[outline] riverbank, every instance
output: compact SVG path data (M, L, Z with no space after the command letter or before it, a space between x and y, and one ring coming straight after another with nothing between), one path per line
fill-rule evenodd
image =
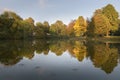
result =
M96 41L102 42L115 43L120 43L120 36L110 36L106 37L107 36L103 37L99 37L91 38L87 38L87 40Z

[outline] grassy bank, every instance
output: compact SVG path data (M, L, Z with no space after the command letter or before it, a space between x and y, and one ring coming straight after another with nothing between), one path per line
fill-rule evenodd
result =
M107 36L109 37L106 36L104 37L99 37L91 38L87 38L87 40L97 41L102 42L115 43L120 43L120 36Z

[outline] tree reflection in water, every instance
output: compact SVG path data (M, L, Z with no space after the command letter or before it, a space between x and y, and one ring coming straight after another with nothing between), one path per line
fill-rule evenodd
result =
M14 65L19 62L23 59L23 57L30 59L32 59L34 57L35 51L38 54L43 54L48 55L50 50L52 52L57 56L61 56L65 51L68 51L70 55L77 59L77 60L81 62L82 61L86 58L88 58L92 61L94 66L97 68L99 68L107 73L111 73L118 64L119 59L120 61L119 55L120 51L120 47L119 44L105 43L96 42L84 41L78 41L62 40L56 41L58 40L53 41L41 40L31 40L21 41L17 40L15 41L9 40L10 41L6 40L7 41L0 41L0 63L7 66L12 65Z

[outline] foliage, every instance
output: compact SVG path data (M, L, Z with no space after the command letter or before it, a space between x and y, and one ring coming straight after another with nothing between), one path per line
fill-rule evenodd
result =
M58 20L54 23L50 25L47 21L42 22L44 23L38 22L35 24L34 18L33 20L31 17L29 17L26 19L22 19L19 15L14 12L10 11L6 11L1 14L0 17L0 39L26 39L41 38L60 37L60 38L63 37L83 37L87 35L89 37L93 37L97 35L98 36L107 36L113 34L118 36L119 34L120 36L120 19L118 19L119 16L117 11L115 9L113 5L109 4L108 5L104 7L101 9L97 9L94 14L90 21L89 19L86 20L82 17L84 16L79 16L77 20L74 20L69 23L67 27L62 21Z
M93 17L92 21L94 25L93 28L94 26L94 34L99 35L104 35L108 36L109 34L110 29L110 25L109 21L107 17L100 13L96 13Z
M86 33L87 37L94 37L95 36L94 31L94 23L92 19L94 18L90 19L87 18L87 24L88 24L87 28L87 32Z
M44 38L45 36L44 27L42 23L41 22L37 22L36 25L35 29L34 30L34 37L39 38Z
M108 18L111 25L110 30L114 32L114 31L118 30L118 17L119 17L118 13L115 9L113 5L109 4L108 5L104 7L102 12L103 12L104 15Z
M75 20L73 20L68 24L67 29L67 36L75 36L74 31Z
M44 32L46 33L46 36L48 32L49 34L49 30L50 26L48 22L46 21L45 20L43 24L44 28Z
M62 36L66 36L66 26L62 21L58 20L53 24L51 24L50 31L51 35L56 36L60 36L58 37Z
M86 30L87 32L87 27L86 20L81 16L79 16L75 23L74 28L75 36L81 36L85 35Z

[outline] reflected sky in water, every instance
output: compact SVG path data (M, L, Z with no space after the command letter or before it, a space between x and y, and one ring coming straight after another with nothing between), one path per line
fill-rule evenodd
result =
M120 79L119 73L120 75L119 52L119 48L120 50L119 44L114 44L98 43L78 41L62 41L50 42L38 41L38 44L36 40L36 44L33 45L32 41L30 42L26 42L20 43L19 41L17 42L12 42L12 44L8 42L0 45L0 49L3 51L0 51L0 76L0 80L47 80L116 80ZM27 44L23 46L22 45L22 44ZM8 49L8 46L12 46L10 47Z

